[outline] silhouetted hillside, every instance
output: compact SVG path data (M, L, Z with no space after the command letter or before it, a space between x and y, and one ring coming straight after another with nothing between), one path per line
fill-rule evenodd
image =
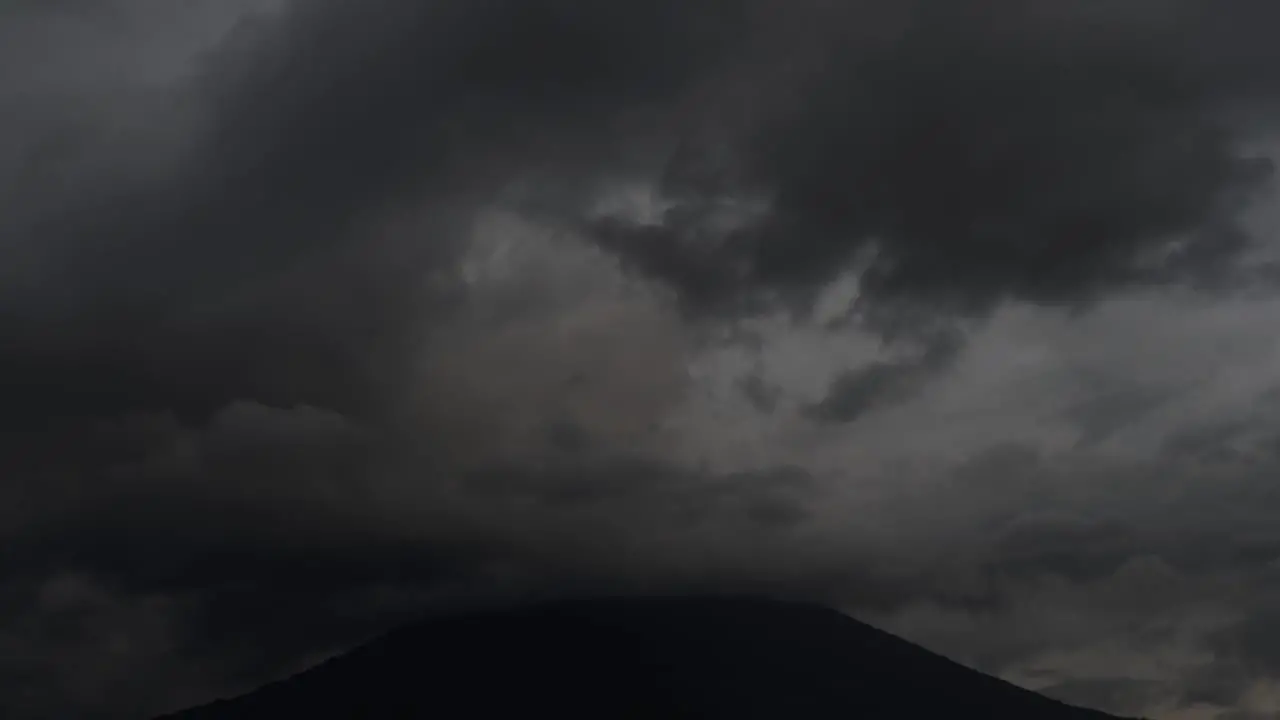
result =
M568 601L433 619L395 632L301 674L241 697L167 716L169 720L256 720L260 718L548 718L695 718L846 719L929 718L1039 720L1106 720L1105 713L1074 708L964 667L893 636L825 608L760 599L700 597Z

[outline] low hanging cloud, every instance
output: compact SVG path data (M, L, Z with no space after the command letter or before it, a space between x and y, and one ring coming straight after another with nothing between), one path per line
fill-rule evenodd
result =
M1265 281L1276 222L1238 212L1266 193L1277 94L1273 4L1246 0L1111 0L1107 2L726 0L599 3L571 0L428 0L15 2L0 23L0 470L0 716L22 718L143 716L277 678L429 608L597 590L741 589L833 602L970 663L1072 699L1155 714L1201 705L1266 713L1277 664L1253 638L1270 632L1278 427L1272 299L1230 291ZM1212 649L1227 676L1199 662Z

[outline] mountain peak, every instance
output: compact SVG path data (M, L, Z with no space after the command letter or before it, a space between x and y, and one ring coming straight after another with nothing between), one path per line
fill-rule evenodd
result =
M325 718L511 717L518 714L562 718L834 718L885 719L964 717L1027 720L1108 720L1105 713L1075 708L970 669L823 606L745 596L666 596L662 597L613 597L552 601L434 617L393 632L298 675L237 698L166 716L163 720L251 720L291 716Z

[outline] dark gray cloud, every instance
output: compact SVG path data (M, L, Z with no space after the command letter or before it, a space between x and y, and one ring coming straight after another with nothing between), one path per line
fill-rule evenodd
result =
M422 314L422 271L445 263L470 209L519 179L584 203L588 179L641 174L674 148L662 185L676 203L660 225L640 227L615 219L598 227L601 242L676 286L691 304L715 304L768 289L807 296L867 247L877 250L863 294L982 306L1002 296L1075 301L1100 288L1161 275L1141 258L1179 237L1184 245L1156 265L1202 273L1230 260L1242 238L1231 226L1232 193L1259 177L1259 166L1241 159L1225 110L1266 97L1271 53L1253 31L1269 10L1243 1L1236 13L1209 12L1199 3L1174 3L1145 15L1121 6L1103 19L1008 3L799 5L784 12L765 1L624 4L605 12L583 2L379 4L320 2L242 23L200 65L183 91L140 87L70 92L63 83L15 83L5 96L15 155L5 169L19 193L8 202L6 265L27 269L8 284L5 334L17 339L0 375L26 414L182 401L204 412L238 395L356 408L381 391L372 378L392 373L402 327ZM387 215L411 206L432 208L410 240L378 231ZM772 199L760 214L737 209L758 192Z
M1219 633L1212 639L1211 646L1216 651L1234 660L1237 665L1247 672L1273 675L1280 666L1280 655L1276 649L1276 642L1280 635L1280 615L1268 602L1240 623Z
M188 426L170 415L134 416L60 433L47 447L30 447L27 463L2 490L8 510L0 527L6 552L2 561L8 621L0 632L7 678L15 678L0 707L12 717L139 717L262 681L309 657L359 640L389 621L411 617L415 597L438 593L470 572L427 542L413 543L380 524L368 491L371 438L340 415L309 408L282 410L244 401L224 408L204 426Z
M151 713L253 686L438 607L532 594L662 587L804 588L813 578L760 577L734 545L721 554L691 551L683 545L730 535L758 536L762 545L781 540L808 519L814 481L795 468L718 476L642 459L597 458L567 452L554 466L493 466L453 478L397 447L395 439L333 412L301 406L286 410L243 400L226 406L202 425L186 424L170 415L139 415L61 434L59 447L29 448L28 467L4 488L0 536L6 549L0 565L10 622L0 626L6 678L16 678L0 707L13 717L126 717ZM80 454L72 459L59 450L73 443Z
M918 328L908 331L914 336L925 335L923 346L915 350L913 355L899 361L877 361L845 372L837 378L823 399L806 409L807 416L820 423L847 423L855 421L866 412L910 399L922 390L931 378L949 366L957 357L962 347L962 337L957 329L949 327L942 331L929 332ZM886 332L889 339L895 339L894 334L901 331L891 325L881 325L882 332Z
M422 277L449 264L470 211L508 184L532 174L570 185L642 151L645 106L670 107L731 28L732 17L711 4L698 11L669 3L630 4L606 12L581 3L418 4L321 2L242 22L196 70L196 77L180 90L122 88L118 98L37 86L4 97L22 112L6 114L18 156L5 169L22 192L8 202L6 256L27 269L6 291L5 335L14 339L0 375L17 414L108 411L123 406L212 408L241 394L282 402L309 402L358 410L380 391L370 376L392 372L403 326L425 313ZM412 209L420 221L406 233L386 229L388 218Z
M1068 680L1045 689L1044 694L1067 703L1087 707L1106 707L1129 716L1138 716L1153 704L1158 702L1166 696L1167 690L1161 683L1147 680L1122 678L1105 678L1089 680Z
M865 267L851 321L827 330L870 330L901 356L850 370L803 413L825 431L919 396L961 361L962 314L983 314L1004 299L1075 303L1140 283L1185 279L1217 287L1249 242L1232 213L1267 173L1242 144L1269 130L1279 59L1265 30L1275 11L1266 2L1119 2L1066 11L1058 3L717 0L682 2L300 0L250 16L254 3L121 1L12 3L0 24L0 619L0 716L22 718L139 716L264 681L436 605L588 589L737 588L823 599L886 616L930 604L972 619L1017 609L1055 582L1080 595L1128 578L1135 558L1158 555L1175 575L1257 567L1279 546L1255 513L1275 500L1255 483L1214 496L1159 497L1117 481L1114 507L1071 494L1032 448L1006 444L940 474L925 503L909 487L880 498L858 478L833 483L785 460L699 470L666 422L684 396L686 330L655 286L665 286L701 321L780 302L801 310L836 276ZM498 267L520 252L475 240L495 205L548 233L573 236L547 253L590 255L586 269L558 276L548 261L486 295L472 272L477 252ZM1086 399L1071 419L1095 440L1152 410L1145 398ZM593 212L601 197L630 184L654 184L661 212L645 221ZM963 658L998 670L1037 652L1045 638L1009 632ZM786 424L787 388L756 375L739 387L770 422ZM1169 442L1166 454L1211 455L1235 435ZM644 310L629 307L613 262L638 271ZM1251 674L1276 671L1258 648L1235 644ZM731 424L720 416L686 432L712 439ZM1104 685L1062 689L1111 704Z
M1080 425L1080 445L1087 446L1105 442L1118 432L1156 411L1171 399L1169 392L1153 388L1136 387L1120 390L1095 390L1091 396L1082 400L1068 411L1067 416Z
M1237 249L1226 196L1247 175L1220 112L1229 100L1261 98L1270 52L1235 38L1267 11L1245 3L1229 22L1186 2L1145 17L1117 12L1105 33L1092 18L1003 5L919 3L903 9L867 2L835 10L805 3L782 15L767 2L625 4L606 13L574 2L387 5L321 2L239 25L180 92L137 87L108 97L50 83L16 85L5 97L14 149L10 264L29 269L10 285L5 334L19 339L3 367L7 394L50 413L131 403L158 406L179 395L203 412L238 394L355 408L377 391L370 376L392 372L397 334L422 311L416 279L448 258L466 211L519 179L582 194L587 178L640 173L675 146L663 186L677 202L661 225L638 229L616 220L598 228L601 241L677 287L694 304L716 303L766 288L807 295L869 246L878 249L863 294L983 304L1002 295L1072 301L1101 286L1143 279L1138 256L1182 235L1187 269L1208 270ZM388 240L373 228L393 211L425 204L434 210L412 239ZM733 222L734 209L758 190L773 199L763 216Z
M914 362L894 363L878 361L869 365L845 372L833 384L828 395L823 400L809 408L808 415L819 422L844 423L855 421L863 414L879 406L908 398L925 370Z
M1118 286L1172 279L1215 279L1247 241L1231 219L1244 192L1269 173L1268 162L1249 158L1234 134L1227 111L1268 98L1275 89L1261 80L1276 59L1246 26L1264 21L1271 11L1258 4L1153 3L1144 13L1123 2L1064 10L1048 3L991 2L856 3L811 11L826 33L807 26L804 47L774 40L798 58L779 88L767 86L725 132L739 142L730 150L687 148L673 160L666 181L675 204L660 223L637 226L611 219L600 228L602 240L646 271L674 282L694 305L721 305L769 289L803 299L868 249L876 253L863 283L867 298L925 300L959 312L981 310L1005 296L1072 304ZM725 201L752 193L771 198L769 210L733 229L722 229Z
M748 401L760 412L772 413L777 407L779 393L777 389L768 385L759 375L753 374L745 377L739 381L739 388Z
M1249 671L1238 662L1224 658L1223 661L1215 663L1188 678L1180 690L1184 702L1189 705L1204 704L1221 707L1231 707L1239 701L1241 693L1245 688L1245 682L1241 679L1249 676Z

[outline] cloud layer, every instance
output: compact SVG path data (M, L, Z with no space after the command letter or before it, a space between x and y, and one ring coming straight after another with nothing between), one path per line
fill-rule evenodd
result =
M426 609L515 597L615 589L743 589L829 601L982 668L1078 702L1160 717L1246 717L1276 712L1278 661L1262 642L1274 629L1274 475L1280 464L1274 233L1280 222L1270 171L1280 57L1271 42L1273 4L1243 0L1108 0L1104 2L723 0L596 3L560 0L171 3L116 1L13 3L0 33L0 477L0 685L0 714L14 718L137 717L241 689L300 667Z

